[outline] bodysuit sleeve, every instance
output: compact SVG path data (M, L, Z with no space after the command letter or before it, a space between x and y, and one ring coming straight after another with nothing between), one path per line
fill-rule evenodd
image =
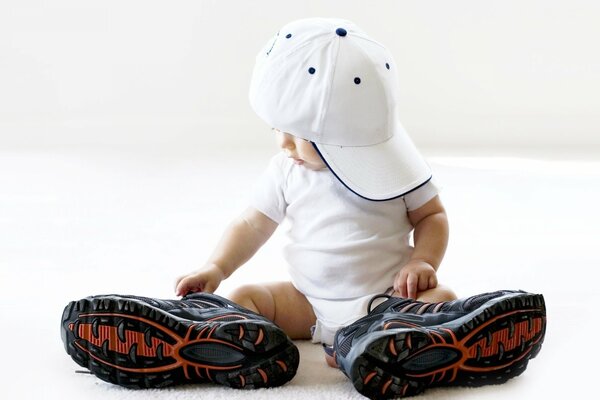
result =
M272 158L266 169L255 183L253 188L253 192L250 198L250 205L280 225L284 218L287 206L285 199L284 192L285 178L282 154L278 154Z
M417 209L421 207L437 195L440 191L439 187L435 183L434 178L427 182L427 183L415 190L409 193L404 196L404 200L408 211L412 211Z

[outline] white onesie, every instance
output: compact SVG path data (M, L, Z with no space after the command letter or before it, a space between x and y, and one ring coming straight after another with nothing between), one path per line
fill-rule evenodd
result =
M366 314L366 306L372 296L384 292L392 286L395 275L409 259L414 248L408 243L413 227L408 219L407 212L419 208L438 194L438 189L431 181L403 197L385 201L374 201L363 199L343 186L328 168L316 171L294 164L283 152L272 158L268 167L256 184L251 200L251 205L274 221L280 224L286 220L288 243L284 248L284 255L293 284L310 302L317 317L317 323L313 332L313 341L331 345L336 331Z

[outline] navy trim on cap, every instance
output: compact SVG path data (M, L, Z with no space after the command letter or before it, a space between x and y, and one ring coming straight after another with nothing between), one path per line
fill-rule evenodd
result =
M315 143L311 141L311 143L321 158L328 168L338 180L340 182L349 190L353 193L362 198L367 200L372 201L378 202L387 201L399 198L420 188L426 184L432 179L432 175L425 181L414 188L409 190L406 192L396 196L390 198L384 199L372 199L364 196L358 193L348 186L335 172L330 166L325 159Z

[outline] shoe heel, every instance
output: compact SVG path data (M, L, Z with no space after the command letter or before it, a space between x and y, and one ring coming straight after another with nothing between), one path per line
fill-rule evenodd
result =
M350 377L357 391L370 398L377 399L412 396L422 393L427 386L424 380L410 376L411 372L418 374L423 371L427 364L435 361L429 356L423 359L411 359L411 356L417 353L431 344L431 340L425 331L417 329L400 329L389 331L369 343L356 359L350 370Z

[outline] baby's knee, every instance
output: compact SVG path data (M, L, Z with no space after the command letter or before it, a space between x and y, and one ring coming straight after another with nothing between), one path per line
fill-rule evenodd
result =
M229 299L236 303L240 304L245 303L249 300L252 301L252 300L260 290L260 286L251 284L243 285L233 290L229 295Z
M423 291L418 292L415 300L427 303L435 303L447 301L451 301L457 299L457 297L453 290L446 286L443 285L439 285L434 288ZM393 296L401 297L400 293L394 291Z
M454 291L448 287L444 285L438 285L434 290L433 288L434 293L431 294L435 297L435 302L451 301L457 299L457 297Z
M263 286L255 284L246 284L248 285L243 285L233 290L228 297L232 301L242 306L269 318L271 318L272 298L269 291Z

